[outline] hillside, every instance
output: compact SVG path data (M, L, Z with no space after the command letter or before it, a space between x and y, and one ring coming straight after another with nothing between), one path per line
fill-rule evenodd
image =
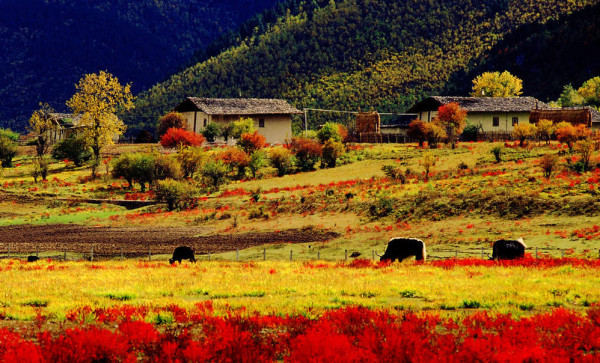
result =
M410 0L399 3L391 0L347 0L335 2L312 2L314 8L306 9L299 4L263 33L256 33L220 54L185 70L140 95L137 108L126 120L132 126L145 119L151 119L174 107L183 97L191 95L206 97L281 97L289 100L297 107L311 107L345 109L370 108L391 112L402 111L424 95L448 90L467 91L474 71L509 68L524 53L534 55L519 67L512 67L516 74L526 80L526 92L545 99L556 99L563 85L583 79L600 70L597 64L597 30L590 14L598 11L598 0L567 2L559 0L534 1L480 0L440 0L427 2ZM565 27L569 30L569 37L578 41L579 56L577 67L571 67L571 72L557 72L569 62L570 46L555 47L554 42ZM550 50L561 50L561 56L554 62L547 62ZM545 88L544 81L528 82L539 78L552 79L554 86ZM580 19L588 19L589 27L572 26ZM498 57L498 46L514 51L501 52L506 58ZM311 115L310 121L313 126L324 120ZM533 42L544 49L537 51L529 49ZM543 35L545 42L537 42ZM551 72L549 77L541 72Z
M3 71L0 75L0 127L9 127L22 131L33 109L37 109L39 101L48 102L58 110L65 111L64 103L75 91L74 85L83 74L107 70L118 76L122 82L131 83L135 93L143 90L183 68L190 58L227 32L232 31L253 15L273 6L278 0L231 0L226 2L194 0L153 1L149 0L120 0L80 1L5 0L0 3L0 67Z

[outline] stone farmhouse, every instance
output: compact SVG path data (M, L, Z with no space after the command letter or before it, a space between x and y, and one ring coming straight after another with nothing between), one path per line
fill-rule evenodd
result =
M292 137L292 126L291 115L303 113L290 105L287 101L278 99L228 99L188 97L173 110L180 113L187 119L187 129L200 134L209 123L218 123L221 127L241 118L253 118L256 130L265 137L267 142L273 144L281 143Z
M508 133L512 132L515 125L525 122L529 123L531 110L548 110L552 108L548 105L532 97L463 97L441 96L431 96L416 104L407 111L408 113L417 114L419 119L426 122L430 122L437 114L438 108L443 105L454 102L458 103L460 107L467 110L467 122L478 127L484 132L489 132Z

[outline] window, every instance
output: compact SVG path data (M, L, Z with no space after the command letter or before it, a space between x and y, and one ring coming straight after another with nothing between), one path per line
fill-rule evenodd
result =
M513 117L512 120L512 126L518 125L519 121L518 117Z
M265 126L265 120L263 119L259 119L259 126L260 128L264 128Z
M204 127L208 126L207 125L207 119L204 119L203 124Z
M491 126L495 127L499 127L499 121L500 123L499 117L495 116L494 118L493 116L493 125Z

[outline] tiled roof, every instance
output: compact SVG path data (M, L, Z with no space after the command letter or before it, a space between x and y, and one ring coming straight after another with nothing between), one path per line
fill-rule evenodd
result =
M192 105L198 110L211 115L249 115L272 114L299 114L303 112L290 105L287 101L279 99L260 99L238 98L223 99L215 98L203 98L189 97L174 109L176 111L181 110Z
M550 109L550 106L532 97L465 97L443 96L432 96L416 104L407 111L410 113L431 110L435 110L442 105L454 102L458 103L460 107L465 109L469 112L528 112L534 109Z

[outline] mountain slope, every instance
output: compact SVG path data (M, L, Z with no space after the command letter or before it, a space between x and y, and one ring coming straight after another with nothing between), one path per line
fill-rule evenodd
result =
M402 111L424 95L452 88L452 82L465 82L457 74L470 75L470 69L481 65L493 49L512 33L529 24L544 24L550 21L557 21L575 12L588 11L586 6L597 5L599 1L528 0L522 1L494 0L408 0L401 2L389 0L347 0L335 2L331 0L312 10L293 9L263 34L253 36L213 58L195 65L159 84L141 95L136 111L127 117L128 123L135 124L144 118L154 117L172 108L185 96L218 97L280 97L288 99L297 107L351 109L375 107L381 111ZM323 122L323 116L310 116L312 125ZM504 64L496 65L501 71Z
M179 69L197 52L202 50L221 35L235 29L248 18L274 5L278 0L230 0L226 2L214 0L85 0L3 0L0 4L0 67L0 126L9 126L22 131L26 121L39 102L48 102L58 110L65 110L64 102L75 92L74 85L83 74L106 70L118 76L123 83L132 83L133 91L141 91L162 80Z

